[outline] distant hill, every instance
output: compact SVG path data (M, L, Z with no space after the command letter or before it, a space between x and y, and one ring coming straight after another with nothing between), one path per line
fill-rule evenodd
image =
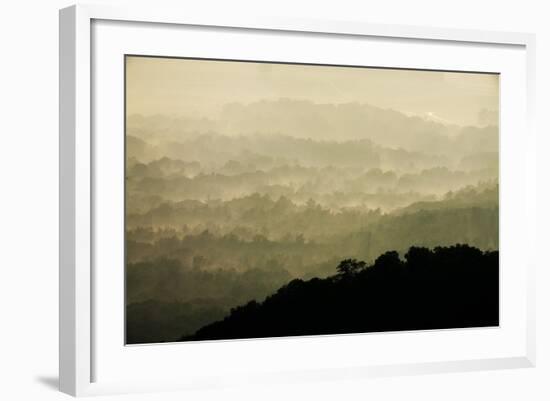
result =
M497 251L487 252L465 245L457 245L450 247L438 247L432 250L425 248L411 247L402 260L395 251L385 252L371 265L353 259L343 260L337 267L337 274L324 279L315 278L307 281L296 279L284 286L260 303L253 301L233 309L226 318L199 329L193 336L181 337L181 341L251 338L411 330L497 326L499 322L499 256Z
M359 140L368 139L381 146L412 151L428 152L432 154L467 154L473 152L494 152L498 147L498 126L490 125L482 127L466 126L462 127L424 116L409 115L399 111L381 108L364 103L326 104L294 99L281 98L247 103L235 103L227 104L220 115L211 119L184 118L165 115L149 116L132 115L128 117L127 124L128 134L152 141L180 141L182 137L191 137L201 134L211 134L216 132L231 136L282 135L305 139L332 140L336 137L340 141Z
M406 207L394 211L394 215L399 215L429 210L436 210L453 209L477 207L480 208L494 208L499 206L499 185L495 180L485 183L481 183L476 186L467 186L457 191L449 191L441 201L430 201L416 202Z

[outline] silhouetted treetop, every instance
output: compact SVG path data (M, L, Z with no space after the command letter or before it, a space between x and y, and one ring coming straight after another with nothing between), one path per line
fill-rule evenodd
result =
M336 269L340 275L345 276L352 275L359 272L366 267L366 263L363 261L358 261L355 259L345 259L340 262Z

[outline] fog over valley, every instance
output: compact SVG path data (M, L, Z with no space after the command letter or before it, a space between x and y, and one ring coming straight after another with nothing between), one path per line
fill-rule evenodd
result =
M357 69L187 60L169 60L132 57L127 58L126 178L127 338L128 343L177 341L224 317L234 308L253 300L260 302L292 280L330 277L340 262L350 258L372 263L390 249L403 257L411 247L439 247L465 243L482 251L499 250L499 189L498 75Z

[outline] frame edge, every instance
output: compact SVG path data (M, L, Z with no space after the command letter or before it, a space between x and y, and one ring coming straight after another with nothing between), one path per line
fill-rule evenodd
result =
M91 259L91 240L90 225L91 219L90 178L91 168L90 159L90 20L85 7L73 5L59 11L59 391L75 396L84 395L91 382L91 291L90 287Z
M532 255L536 255L537 233L537 220L535 216L537 208L537 133L535 128L536 110L536 37L534 33L526 33L524 36L524 44L526 51L526 113L527 117L526 126L527 141L529 156L527 169L533 173L526 179L527 190L533 193L533 200L531 206L533 212L530 217L530 227L529 232ZM536 277L537 263L535 258L527 267L527 308L526 359L530 365L529 367L536 367Z
M76 6L72 6L59 11L59 390L67 394L76 395L76 351L75 347L76 329L75 324L76 308L75 299L76 295L75 286L75 155L75 125L76 105L75 98L76 22Z

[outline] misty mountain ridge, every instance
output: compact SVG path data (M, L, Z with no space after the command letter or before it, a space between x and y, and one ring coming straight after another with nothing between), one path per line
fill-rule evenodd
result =
M411 115L357 103L333 105L286 99L245 104L230 103L216 119L162 116L128 116L126 139L126 194L127 330L129 343L172 341L231 315L230 310L253 299L260 301L294 279L324 278L331 275L339 261L355 258L369 262L390 249L404 255L411 246L435 247L468 244L484 251L497 250L499 245L498 226L498 130L496 126L462 127L437 121L436 116Z
M227 104L217 118L191 118L163 115L148 116L136 115L129 116L127 120L128 134L153 142L158 140L178 142L181 138L201 134L218 132L228 136L285 135L300 138L313 138L317 140L342 141L369 139L377 144L394 149L446 154L465 153L472 151L491 151L495 149L493 145L498 142L498 127L491 125L482 127L466 126L462 127L452 124L444 124L441 120L427 114L421 116L377 107L362 103L322 104L304 100L283 99L265 100L247 104L237 103ZM471 138L473 133L477 134L475 138Z

